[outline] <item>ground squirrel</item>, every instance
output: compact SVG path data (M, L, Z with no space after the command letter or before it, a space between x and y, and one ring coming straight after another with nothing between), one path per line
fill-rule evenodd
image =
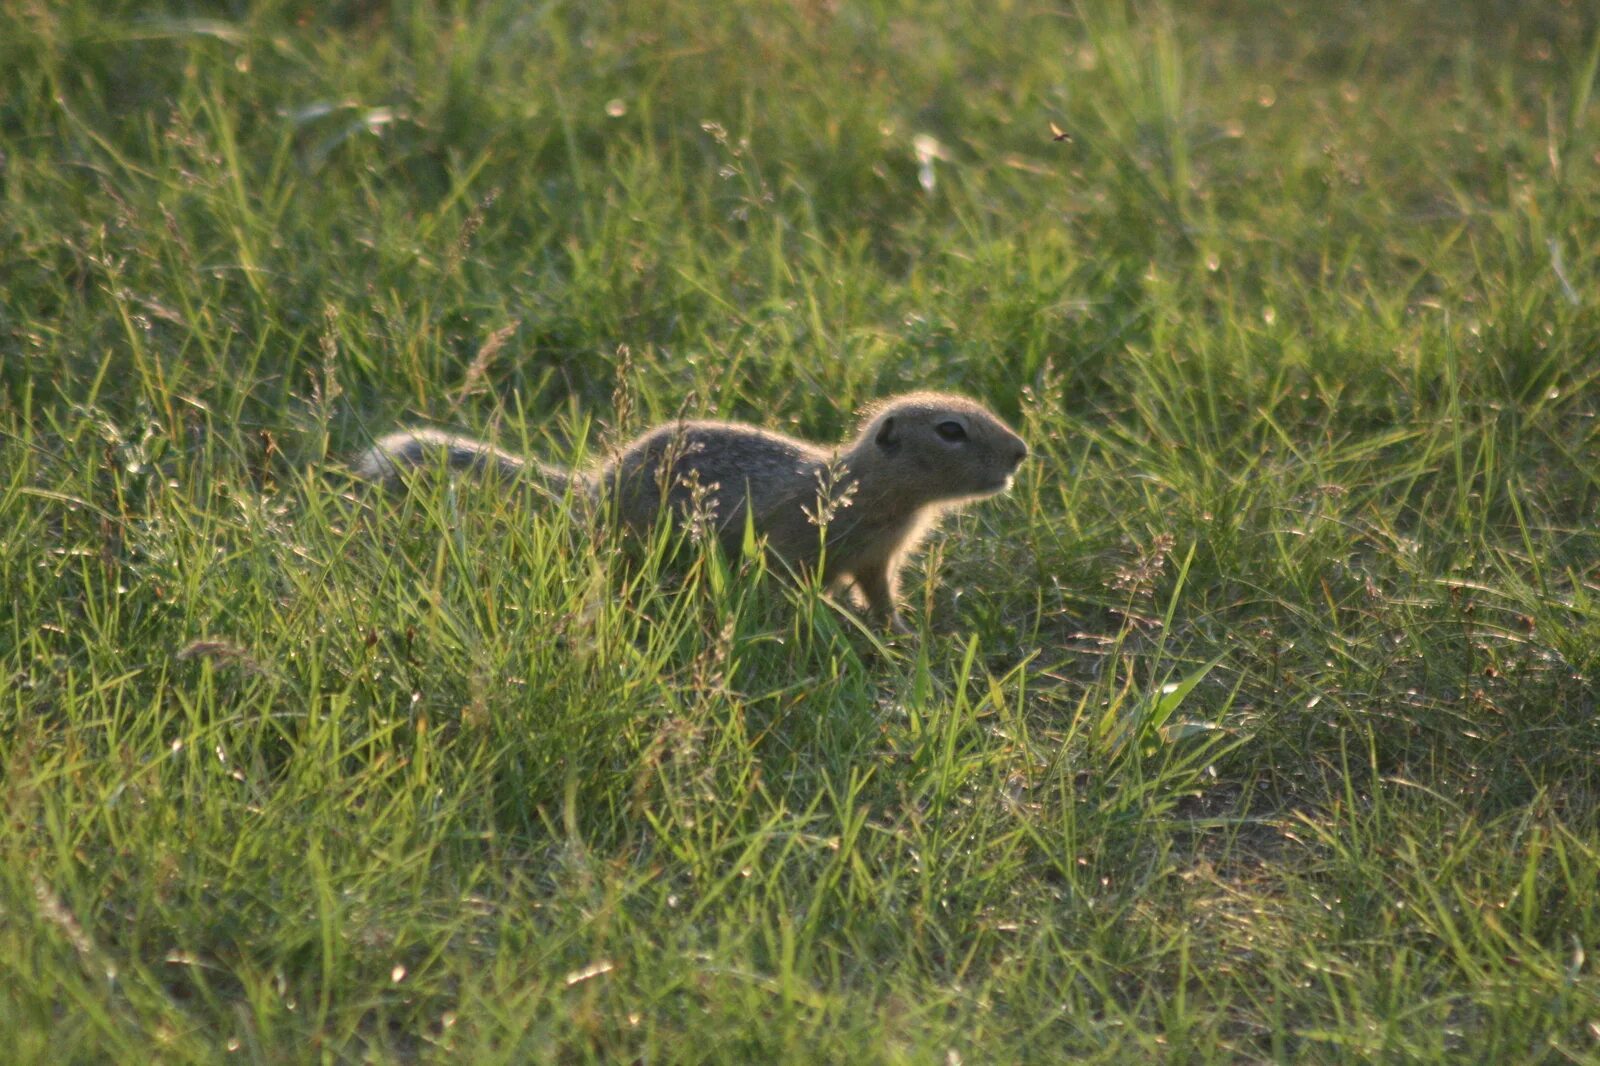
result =
M770 549L800 573L810 573L821 563L829 590L841 593L853 585L874 618L898 632L905 631L896 609L899 566L942 512L965 501L1004 492L1028 451L1027 444L995 415L973 400L949 394L918 392L890 398L868 411L854 437L835 447L820 446L748 424L695 420L663 424L633 439L611 458L586 471L568 471L512 455L486 443L430 430L401 431L383 438L356 463L356 473L370 480L389 480L404 470L441 462L451 468L491 472L536 485L553 496L579 499L592 509L603 503L631 531L649 530L660 516L664 494L674 521L692 513L708 517L726 551L739 552L748 519Z

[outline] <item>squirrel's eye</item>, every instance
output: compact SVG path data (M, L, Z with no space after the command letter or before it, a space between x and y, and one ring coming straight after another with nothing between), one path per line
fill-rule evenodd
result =
M958 422L950 420L938 423L935 427L936 433L944 440L954 442L963 440L967 438L967 433L964 427Z

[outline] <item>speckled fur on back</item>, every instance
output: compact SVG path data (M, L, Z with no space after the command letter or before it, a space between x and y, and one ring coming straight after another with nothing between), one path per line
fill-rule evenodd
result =
M495 471L503 478L534 481L550 495L584 497L588 503L609 502L613 513L632 531L649 530L665 511L676 522L690 515L711 525L729 552L738 551L749 513L755 531L779 557L803 573L821 567L836 592L854 585L875 617L899 630L897 577L901 564L942 512L965 501L1004 491L1028 451L1022 439L982 405L958 395L924 392L892 397L868 412L855 436L837 447L823 447L744 423L681 421L650 429L592 471L572 472L525 460L473 439L428 430L399 432L383 438L355 465L358 475L384 481L405 470L442 462L453 470Z

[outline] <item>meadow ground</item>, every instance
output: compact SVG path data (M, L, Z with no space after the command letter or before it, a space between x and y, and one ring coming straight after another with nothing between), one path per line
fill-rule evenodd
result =
M10 1062L415 1062L1596 1061L1600 1056L1600 429L1600 22L1589 3L914 3L892 0L617 3L62 0L0 7L0 1027ZM1015 491L947 524L907 583L917 637L887 642L803 589L760 578L761 560L698 553L665 574L522 497L436 479L403 498L356 492L342 464L380 431L425 420L571 460L681 411L755 420L821 439L842 435L859 405L908 386L963 390L1004 412L1035 446Z

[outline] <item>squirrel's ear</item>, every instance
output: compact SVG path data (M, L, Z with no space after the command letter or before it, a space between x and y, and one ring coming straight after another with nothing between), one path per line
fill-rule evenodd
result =
M891 448L897 445L899 440L894 416L887 416L880 423L875 438L876 443L881 447Z

